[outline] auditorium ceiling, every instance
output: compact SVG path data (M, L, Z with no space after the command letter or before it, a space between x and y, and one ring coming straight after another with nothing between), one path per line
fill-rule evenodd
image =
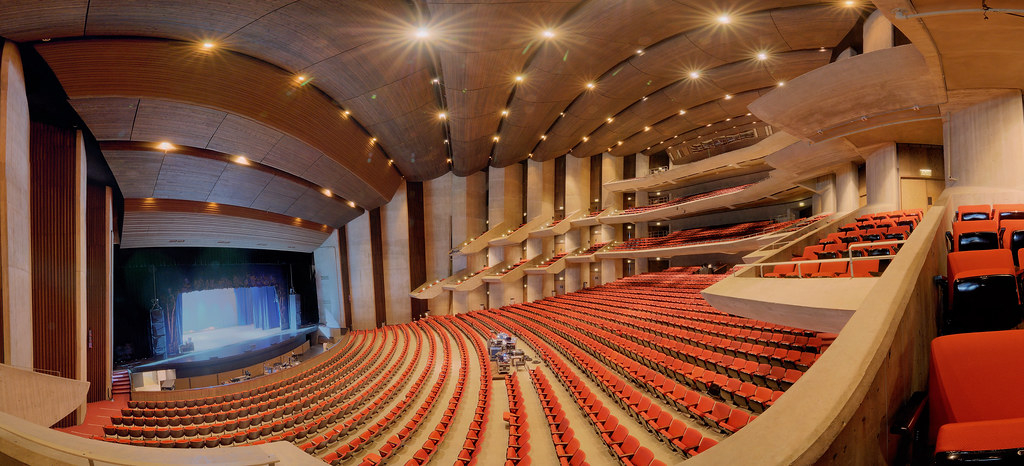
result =
M59 79L71 103L98 140L127 199L149 198L226 204L338 227L364 211L387 203L403 180L430 180L450 171L463 177L490 166L503 167L526 159L547 160L566 154L583 158L605 152L617 155L659 151L677 141L748 122L748 103L805 72L824 66L872 4L861 1L757 0L613 0L512 2L424 0L272 0L241 2L230 0L5 0L0 13L0 36L34 46Z

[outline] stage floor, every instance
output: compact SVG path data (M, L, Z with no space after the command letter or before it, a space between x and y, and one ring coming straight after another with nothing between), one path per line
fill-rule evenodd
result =
M186 339L191 336L197 351L158 360L149 360L130 368L134 372L142 372L167 369L175 369L179 371L178 377L186 377L192 375L181 375L183 371L189 374L198 375L223 371L225 365L244 367L260 362L249 362L255 359L269 359L291 349L275 348L281 346L301 345L307 334L314 332L318 328L314 325L282 332L278 329L267 331L252 328L252 326L238 326L186 335ZM214 343L219 346L210 349L200 350L204 346L208 348Z

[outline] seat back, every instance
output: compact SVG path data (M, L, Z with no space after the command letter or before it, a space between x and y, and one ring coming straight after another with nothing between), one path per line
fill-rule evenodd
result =
M843 274L847 272L848 265L848 261L838 261L836 262L830 262L822 263L819 269L819 273L831 276L835 274Z
M999 229L997 220L976 220L974 221L964 221L954 222L952 231L953 241L953 252L989 249L999 249L998 233Z
M649 466L654 460L654 456L652 452L648 448L644 447L640 447L636 452L630 459L630 463L635 466Z
M949 302L948 312L944 318L945 333L953 333L969 331L1003 330L1017 325L1021 320L1020 302L1012 255L1008 249L969 251L950 253L947 257L948 264Z
M852 277L871 277L873 273L878 273L880 265L880 260L854 260L852 267Z
M993 207L994 214L993 219L997 220L1000 224L1004 221L1009 220L1024 220L1024 204L995 204Z
M1002 240L1002 248L1010 250L1014 261L1014 265L1020 266L1018 259L1018 250L1024 247L1024 220L1018 219L1003 220L1000 224L1000 232Z
M956 221L967 221L990 220L992 217L992 208L988 205L965 205L959 207L956 213Z

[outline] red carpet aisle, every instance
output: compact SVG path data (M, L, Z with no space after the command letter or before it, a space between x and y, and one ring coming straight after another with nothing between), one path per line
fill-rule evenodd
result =
M101 401L88 403L85 421L80 425L64 428L58 428L58 430L88 438L94 435L102 437L104 434L103 429L103 425L110 423L110 416L121 416L121 408L127 408L128 402L130 395L126 394L115 394L112 401Z

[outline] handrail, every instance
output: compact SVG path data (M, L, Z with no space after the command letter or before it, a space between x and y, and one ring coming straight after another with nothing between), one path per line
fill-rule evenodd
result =
M736 277L741 272L745 271L747 267L758 267L758 274L760 278L763 278L765 266L790 265L796 265L797 269L798 278L805 278L802 273L801 264L814 264L844 262L849 262L848 266L852 276L844 278L854 278L852 275L852 262L855 260L869 260L890 259L895 257L894 253L886 255L864 256L854 257L851 255L846 257L830 259L814 259L794 261L774 262L762 262L751 264L736 264L737 270L731 274ZM902 245L907 240L890 240L887 241L851 243L848 248L851 250L857 248L865 249L872 246Z
M33 450L38 452L40 446L67 455L87 460L90 466L94 465L98 462L120 466L135 466L141 464L170 464L166 460L161 462L139 463L138 461L126 462L122 459L98 452L81 449L35 435L30 434L32 428L24 429L9 428L8 423L0 422L0 430L23 439L31 445ZM241 466L251 466L274 465L278 464L282 461L275 456L264 453L268 456L265 461L242 463L235 463ZM127 447L122 444L115 447ZM98 441L99 446L104 443ZM15 417L5 414L3 416ZM89 442L97 442L93 439ZM62 434L70 436L73 434ZM0 416L0 421L4 420Z

